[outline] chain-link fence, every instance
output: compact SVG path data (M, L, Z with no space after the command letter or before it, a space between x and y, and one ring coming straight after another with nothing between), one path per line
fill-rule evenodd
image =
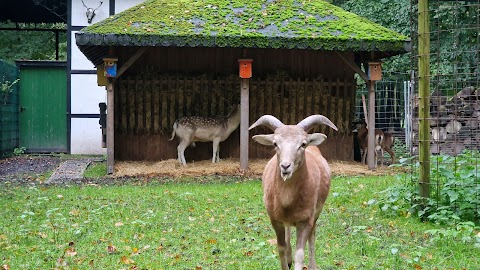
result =
M19 138L19 95L18 86L19 82L18 77L18 73L16 67L8 64L0 60L0 135L0 158L10 154L18 146Z

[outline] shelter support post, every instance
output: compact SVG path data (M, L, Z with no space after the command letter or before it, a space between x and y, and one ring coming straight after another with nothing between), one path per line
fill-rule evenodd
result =
M375 81L369 80L367 83L369 96L368 115L368 135L367 133L368 141L367 151L368 155L367 158L368 170L372 170L376 169L375 156Z
M240 170L243 172L247 171L248 167L248 157L249 129L248 131L249 123L249 79L241 78L241 99L240 106L241 110L240 131Z
M419 103L419 177L419 187L420 195L424 200L420 203L422 204L426 203L426 198L430 197L429 177L430 179L430 133L429 129L430 101L430 59L429 10L428 0L419 0L418 5L418 49Z
M107 87L107 174L114 174L114 78L108 78Z

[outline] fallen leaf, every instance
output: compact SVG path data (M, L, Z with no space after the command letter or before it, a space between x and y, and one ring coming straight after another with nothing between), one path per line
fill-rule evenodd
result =
M414 266L416 270L422 270L423 269L420 265L416 264Z
M56 266L59 267L63 267L67 265L67 264L63 258L61 257L57 259Z
M244 255L248 257L253 256L254 253L251 251L249 251L244 254Z
M196 266L195 269L197 270L201 270L204 269L200 266Z
M120 222L115 223L115 226L118 227L125 225L123 224L124 223L120 221Z
M213 244L217 243L217 240L215 239L209 239L205 241L209 244Z
M276 245L277 245L277 240L275 239L270 239L266 241L268 242L266 243L268 243L273 246Z
M107 248L107 252L110 254L114 254L117 253L117 248L115 246L111 245L110 244Z
M66 249L65 254L67 256L72 257L76 255L77 255L77 253L73 247Z
M121 258L121 262L125 264L133 264L134 262L133 260L126 257L127 256L122 256Z

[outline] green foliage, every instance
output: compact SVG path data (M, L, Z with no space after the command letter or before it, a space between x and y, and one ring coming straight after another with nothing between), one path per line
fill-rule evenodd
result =
M15 156L19 156L25 154L26 148L24 147L18 147L20 148L15 148L13 151L13 155Z
M348 11L359 15L390 29L394 30L406 36L412 36L411 30L410 0L384 0L380 1L362 0L332 0L333 4L337 5ZM409 53L397 56L386 59L382 66L384 71L407 72L411 67L411 59Z
M21 30L17 31L11 30L0 31L0 59L12 64L17 60L55 60L55 33L48 31L31 31ZM59 38L59 60L66 60L67 52L66 32L66 24L37 24L36 27L43 29L65 29L65 31L60 33ZM7 28L7 27L11 28L17 26L13 23L7 22L1 22L0 26ZM20 29L32 28L36 25L23 24L19 24Z
M480 157L478 151L467 150L455 157L443 155L436 156L432 156L430 160L432 165L430 173L431 193L430 198L426 199L425 205L419 203L425 201L420 196L418 190L418 162L412 168L414 171L411 177L410 181L404 181L399 185L393 186L387 189L383 192L385 195L380 204L382 211L391 215L406 215L413 212L423 219L429 220L435 223L452 225L463 221L480 223L480 187L477 164ZM407 164L413 160L406 159L402 159L400 163Z

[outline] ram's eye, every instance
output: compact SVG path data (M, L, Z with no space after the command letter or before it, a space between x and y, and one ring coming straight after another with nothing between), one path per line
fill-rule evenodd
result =
M276 147L277 147L277 143L275 142L273 142L273 146Z
M302 148L306 148L307 147L307 143L305 142L303 142L301 146Z

